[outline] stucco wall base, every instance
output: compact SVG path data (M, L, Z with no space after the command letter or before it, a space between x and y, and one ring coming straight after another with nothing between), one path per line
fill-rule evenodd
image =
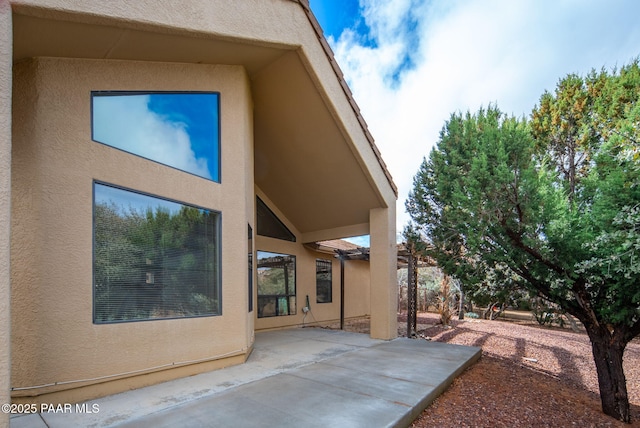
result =
M308 320L304 324L273 327L269 328L262 328L255 330L261 332L283 330L297 328L327 328L336 325L340 323L339 317L334 319L324 319L321 321ZM369 315L360 315L362 316L346 317L344 318L345 323L352 321L367 319L371 319Z
M148 386L176 379L190 376L244 363L251 353L253 348L238 355L199 363L179 366L173 366L133 376L128 375L115 379L107 379L88 384L74 385L60 385L37 389L12 391L12 403L31 404L39 405L43 403L52 404L77 403Z

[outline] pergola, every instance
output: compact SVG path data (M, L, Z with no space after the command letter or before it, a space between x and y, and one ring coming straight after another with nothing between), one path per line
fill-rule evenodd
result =
M423 267L430 267L438 265L433 259L420 255L412 246L405 243L397 244L397 269L407 268L408 272L408 294L407 321L407 337L411 337L415 336L417 327L417 304L418 268ZM370 261L370 248L366 247L344 248L334 248L325 242L318 242L309 246L315 250L334 254L340 261L340 297L341 301L340 318L340 328L344 329L344 291L345 289L344 270L345 261L353 260Z

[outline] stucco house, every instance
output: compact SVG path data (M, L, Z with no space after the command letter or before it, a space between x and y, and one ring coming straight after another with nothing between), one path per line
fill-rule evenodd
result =
M308 321L308 308L318 322L340 318L340 262L315 242L366 234L371 235L370 262L354 265L346 315L371 315L371 336L388 340L396 336L396 267L395 222L396 189L306 0L182 0L178 2L147 1L3 0L0 9L0 402L75 402L242 362L250 355L256 331L302 325Z

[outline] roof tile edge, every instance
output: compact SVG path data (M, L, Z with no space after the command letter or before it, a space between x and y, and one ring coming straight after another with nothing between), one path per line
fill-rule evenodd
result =
M344 77L344 75L336 60L333 52L323 33L322 29L311 9L309 4L309 0L289 0L299 4L305 12L332 67L344 92L371 147L396 197L398 197L398 190L376 144L373 137L370 132L367 124L360 112L360 110Z

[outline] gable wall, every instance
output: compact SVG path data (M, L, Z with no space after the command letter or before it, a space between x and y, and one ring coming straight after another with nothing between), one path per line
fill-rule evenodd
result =
M158 381L162 379L245 360L254 339L248 335L251 318L247 310L247 224L252 222L253 195L246 195L247 182L252 183L252 169L235 167L249 163L251 150L251 103L248 81L243 67L41 58L14 65L11 274L12 286L12 383L14 397L66 391L56 396L72 401ZM100 181L222 212L222 316L101 324L92 324L93 180ZM216 183L91 141L91 90L218 91L221 99L221 183ZM132 372L157 374L114 383L104 382ZM177 373L162 373L168 366L190 366ZM31 387L69 381L63 386ZM79 392L73 388L94 386ZM192 366L191 362L202 362L201 367ZM101 379L84 383L81 379Z

